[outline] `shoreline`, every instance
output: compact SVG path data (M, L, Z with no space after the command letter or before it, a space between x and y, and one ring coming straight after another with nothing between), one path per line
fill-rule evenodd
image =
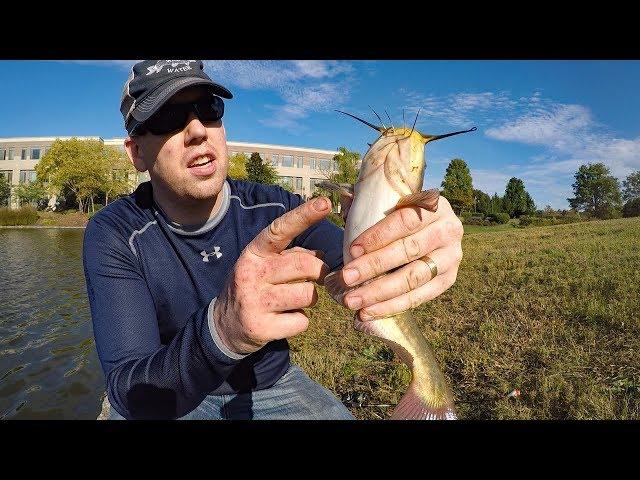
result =
M44 225L8 225L6 226L0 226L0 229L85 229L87 226L66 226Z

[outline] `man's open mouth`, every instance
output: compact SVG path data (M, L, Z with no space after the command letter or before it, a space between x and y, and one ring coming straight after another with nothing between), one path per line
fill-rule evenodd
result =
M213 161L213 159L209 156L201 156L196 159L193 163L188 166L188 168L199 167L201 167L207 165Z

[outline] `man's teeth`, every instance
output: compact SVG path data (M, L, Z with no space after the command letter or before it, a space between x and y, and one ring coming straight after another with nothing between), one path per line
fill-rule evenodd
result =
M193 167L198 166L202 166L207 164L211 162L211 160L209 157L203 156L204 157L199 157L195 163L191 165Z

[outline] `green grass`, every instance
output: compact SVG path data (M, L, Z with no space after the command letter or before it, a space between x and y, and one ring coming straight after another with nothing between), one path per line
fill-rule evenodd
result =
M510 231L514 229L514 226L510 223L505 224L491 226L473 225L464 225L464 230L465 234L469 234L489 232L498 232L507 230Z
M27 206L15 209L5 208L0 208L0 226L16 226L31 225L36 223L38 219L38 214L35 208Z
M456 284L435 300L415 310L416 319L430 342L453 390L459 417L469 419L640 419L640 217L553 226L517 229L510 226L501 231L495 227L466 233L463 242L464 257ZM386 418L407 388L410 373L379 340L353 330L350 311L336 305L321 288L318 305L307 311L311 320L309 330L291 340L293 362L302 366L309 375L341 397L358 419ZM523 393L520 398L507 398L507 393L517 388Z

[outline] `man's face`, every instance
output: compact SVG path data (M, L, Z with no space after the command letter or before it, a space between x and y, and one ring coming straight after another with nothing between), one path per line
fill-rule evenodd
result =
M155 193L161 195L168 200L202 200L214 198L221 190L228 171L228 155L225 131L221 120L203 123L192 111L185 125L180 130L162 135L155 135L149 132L134 137L129 144L134 143L131 148L127 146L134 164L139 171L148 170ZM165 106L170 108L171 104L187 103L211 98L211 94L204 88L196 86L181 91L171 98Z

